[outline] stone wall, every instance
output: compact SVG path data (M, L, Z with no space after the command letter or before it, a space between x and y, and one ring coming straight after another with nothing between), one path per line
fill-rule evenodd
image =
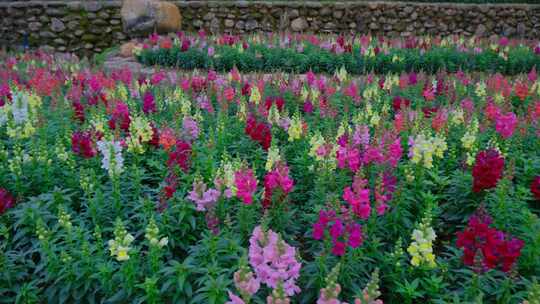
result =
M471 4L441 4L378 2L328 2L306 1L269 2L261 1L171 1L180 7L183 17L183 29L193 31L203 28L212 33L224 32L241 33L260 31L282 31L326 33L357 32L393 36L456 34L489 36L494 34L515 37L540 38L540 4L495 4L491 5ZM0 44L11 47L22 46L26 42L33 47L38 46L59 51L98 52L129 39L123 32L120 13L121 1L106 0L96 1L10 1L0 0Z

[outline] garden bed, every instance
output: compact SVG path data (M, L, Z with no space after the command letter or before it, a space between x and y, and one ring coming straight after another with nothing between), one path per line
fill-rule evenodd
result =
M308 74L243 74L237 68L222 74L212 70L179 73L173 70L134 74L129 68L105 72L73 57L37 53L7 57L0 65L0 164L0 214L0 302L51 303L273 303L287 298L293 303L322 303L337 299L355 303L448 303L452 302L521 303L538 299L540 256L540 83L535 70L509 77L500 74L456 72L371 74L354 77L342 69L333 75ZM237 51L241 43L222 48ZM508 53L517 48L509 44Z

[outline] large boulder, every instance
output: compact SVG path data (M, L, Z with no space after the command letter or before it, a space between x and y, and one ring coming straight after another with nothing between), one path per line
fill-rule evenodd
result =
M175 4L169 2L161 1L156 3L156 27L158 32L163 33L176 32L180 30L182 18L179 9Z
M172 3L164 1L152 0L123 0L123 4L121 10L122 21L125 32L132 36L144 36L156 31L160 33L176 32L181 28L181 16L178 7Z

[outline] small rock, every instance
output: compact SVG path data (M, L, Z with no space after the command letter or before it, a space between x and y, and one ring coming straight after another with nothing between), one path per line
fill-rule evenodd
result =
M55 8L47 8L45 12L47 16L48 15L54 17L61 17L65 15L65 14L64 10L59 9Z
M309 26L309 25L305 18L301 17L298 17L291 22L291 29L296 32L300 32L306 30Z
M484 24L480 24L476 29L474 35L480 37L481 37L485 36L486 32L486 28Z
M58 39L54 39L53 42L57 45L66 45L66 41L65 40L61 38L56 38Z
M131 41L121 45L119 53L120 56L125 58L134 56L133 55L133 50L137 45L135 42Z
M53 33L48 31L43 31L39 33L40 37L48 39L54 38L57 36Z
M339 10L337 10L333 12L333 17L336 19L341 19L343 16L343 11Z
M65 30L66 28L64 24L60 19L56 18L52 18L51 21L51 30L54 32L61 32Z
M259 26L257 21L253 19L249 20L248 20L245 25L245 29L248 31L252 31L258 28L258 26Z
M208 21L213 20L211 19L215 18L215 14L211 12L209 12L203 16L203 20Z
M234 21L230 19L225 19L224 24L224 26L228 28L232 28L234 25Z
M89 12L97 12L102 8L102 4L100 2L96 1L86 1L84 5L84 9Z
M40 51L41 50L44 52L49 53L53 53L55 49L53 49L55 48L49 45L44 45L40 47Z
M42 24L38 22L32 22L28 24L28 27L30 31L34 32L39 30L42 26Z

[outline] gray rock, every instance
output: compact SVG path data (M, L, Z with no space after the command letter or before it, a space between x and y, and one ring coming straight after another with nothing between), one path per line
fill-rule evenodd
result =
M339 10L337 10L333 12L333 16L334 18L339 20L340 19L343 17L343 11Z
M245 22L241 20L237 22L235 26L236 29L240 29L241 30L245 28Z
M29 30L33 32L38 31L40 28L41 30L42 24L38 22L30 22L28 25Z
M101 2L95 1L86 1L84 4L84 9L89 12L98 12L102 7L102 6Z
M49 45L44 45L40 47L40 51L41 50L47 53L53 53L55 49L53 49L55 48Z
M67 23L67 28L71 30L74 30L78 28L79 26L79 22L74 20L71 21Z
M47 31L43 31L39 33L40 37L48 39L56 38L57 37L54 33Z
M305 18L301 17L299 17L291 21L291 29L296 32L298 32L305 31L309 26L309 25Z
M59 45L66 45L66 41L64 39L60 38L57 38L53 40L54 44Z
M486 33L486 26L484 24L480 24L476 29L474 34L477 36L482 37L484 37Z
M51 21L51 30L54 32L61 32L65 30L66 28L64 24L60 19L56 18L52 18Z
M225 27L228 28L232 28L234 25L234 21L230 19L225 19L224 24Z
M252 31L258 28L259 26L258 22L256 20L252 19L250 20L248 20L245 25L245 29L248 31Z
M65 15L65 11L61 9L55 8L47 8L45 11L46 15L54 17L61 17Z
M203 16L203 20L208 21L213 20L211 19L215 18L215 14L211 12L209 12Z
M300 15L298 10L296 9L291 9L293 10L288 11L288 15L290 19L294 19L299 17Z

